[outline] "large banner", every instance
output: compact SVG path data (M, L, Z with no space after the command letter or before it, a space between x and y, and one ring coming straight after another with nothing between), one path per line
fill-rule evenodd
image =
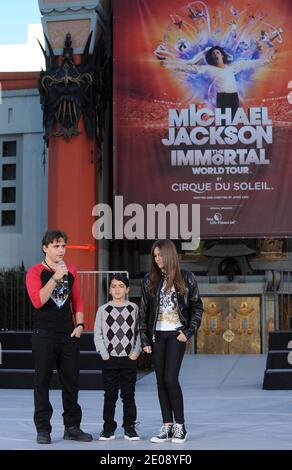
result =
M188 2L184 0L114 0L114 178L115 194L123 196L125 203L152 204L201 204L201 237L292 236L292 77L292 0L212 0ZM291 88L291 104L289 104L289 88Z

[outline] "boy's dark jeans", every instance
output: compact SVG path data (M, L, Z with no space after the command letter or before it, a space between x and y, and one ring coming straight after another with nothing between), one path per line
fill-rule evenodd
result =
M109 369L103 369L102 374L104 386L104 406L103 410L104 428L104 432L113 432L116 430L117 424L114 418L115 414L116 402L118 398L119 390L121 388L121 393L120 395L123 402L123 426L125 427L134 425L137 417L137 411L135 401L136 368L132 367L131 368Z

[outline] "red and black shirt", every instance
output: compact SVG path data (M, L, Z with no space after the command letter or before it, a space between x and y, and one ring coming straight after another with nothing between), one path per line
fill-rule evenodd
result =
M26 285L29 296L34 307L33 316L33 327L57 332L72 333L74 326L72 315L78 312L83 312L83 303L81 298L79 284L75 267L67 265L68 271L67 282L62 281L57 283L48 301L42 306L39 292L54 274L54 272L45 267L40 263L31 267L28 271L26 277Z

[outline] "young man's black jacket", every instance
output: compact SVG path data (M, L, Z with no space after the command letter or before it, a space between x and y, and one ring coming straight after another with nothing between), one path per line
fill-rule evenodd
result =
M187 290L185 294L181 294L176 291L178 301L179 313L179 317L183 327L180 328L188 339L193 335L200 326L203 309L202 301L200 297L196 280L193 273L185 270L181 270L184 279L187 287ZM139 324L141 337L142 347L149 346L155 341L155 333L157 320L159 312L159 306L160 292L165 278L161 277L156 292L150 295L150 278L149 273L143 278L142 285L141 302L139 314Z

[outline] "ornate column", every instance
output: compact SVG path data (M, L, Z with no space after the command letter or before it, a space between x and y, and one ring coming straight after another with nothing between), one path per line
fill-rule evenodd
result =
M97 246L92 236L92 207L97 201L97 162L98 152L96 123L98 90L96 67L93 57L102 33L107 31L109 20L108 13L111 1L105 0L67 0L39 0L43 29L46 36L46 71L42 72L40 78L40 91L44 114L44 126L48 145L48 222L49 228L61 228L68 232L69 240L68 261L76 265L79 270L95 270L97 265Z

